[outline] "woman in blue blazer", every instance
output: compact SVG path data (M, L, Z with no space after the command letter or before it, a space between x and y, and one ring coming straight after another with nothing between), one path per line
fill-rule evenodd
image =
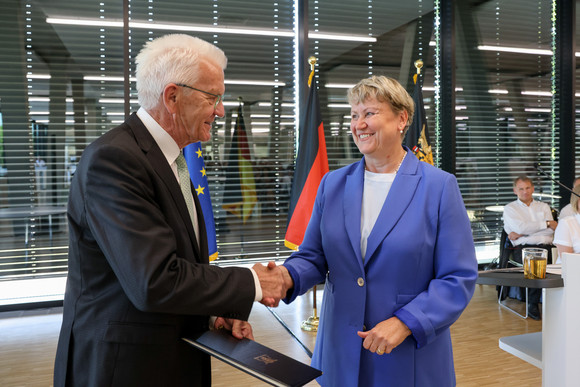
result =
M458 319L472 297L477 276L477 264L469 221L455 177L419 160L402 142L414 113L414 101L398 82L389 78L375 76L361 81L349 91L352 137L364 157L358 162L326 174L320 184L309 224L301 248L285 262L289 290L285 301L290 302L317 284L325 281L324 297L312 365L324 373L318 380L322 386L452 386L456 384L449 326Z

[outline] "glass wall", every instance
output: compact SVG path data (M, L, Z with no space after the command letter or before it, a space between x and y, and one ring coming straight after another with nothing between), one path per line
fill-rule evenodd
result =
M475 240L482 243L487 241L493 248L490 254L497 256L497 249L490 236L496 234L498 241L503 224L502 217L503 205L516 199L511 185L518 175L528 175L535 183L536 199L557 207L555 184L538 173L533 166L536 162L557 175L558 171L552 168L558 156L558 128L554 126L552 110L552 4L551 0L537 0L525 2L496 0L470 4L463 2L457 2L456 26L457 94L456 102L457 176L466 206L471 217Z
M210 141L203 145L215 220L220 264L287 257L291 252L284 245L290 185L293 176L298 111L297 86L297 20L297 3L291 0L263 1L205 0L201 1L121 0L88 1L52 0L0 1L0 15L3 44L0 59L0 279L40 278L66 275L67 229L65 213L70 180L84 148L97 137L124 121L126 113L138 110L134 79L134 57L146 41L168 33L188 33L219 45L230 59L226 71L225 118L216 120ZM424 61L421 78L428 126L437 167L447 155L440 153L440 131L456 131L456 174L469 213L481 263L497 256L502 206L515 198L510 183L519 173L533 176L540 199L555 205L555 185L532 169L535 162L547 166L557 179L558 131L552 112L553 42L553 0L456 1L456 128L440 128L435 120L437 91L444 79L437 78L438 1L387 2L375 0L325 1L309 0L306 20L310 34L305 55L317 57L316 72L331 171L361 158L351 138L346 89L370 74L387 75L399 80L412 94L416 59ZM250 217L246 221L224 209L223 200L228 175L234 172L227 160L240 101L248 137L257 197Z

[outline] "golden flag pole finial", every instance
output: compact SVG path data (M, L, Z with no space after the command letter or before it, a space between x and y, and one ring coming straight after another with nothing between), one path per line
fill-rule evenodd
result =
M417 70L417 74L420 74L423 66L423 61L419 59L414 62L414 64Z
M311 71L314 71L314 68L317 61L317 58L314 56L310 56L308 59L308 64L309 62Z
M308 58L308 62L310 65L311 73L310 73L308 81L308 86L310 87L314 73L315 66L317 61L317 58L313 56L311 56Z
M419 75L420 75L422 67L423 67L423 61L420 59L419 59L415 61L414 64L417 70L416 74L413 75L413 80L416 85L418 76Z

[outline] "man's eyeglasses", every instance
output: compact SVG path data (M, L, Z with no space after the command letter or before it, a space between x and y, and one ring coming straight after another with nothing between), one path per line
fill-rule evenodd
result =
M176 83L177 86L183 87L198 91L208 95L210 95L216 98L214 105L214 110L217 109L218 104L223 101L224 95L220 95L212 93L199 89L186 85L187 84Z

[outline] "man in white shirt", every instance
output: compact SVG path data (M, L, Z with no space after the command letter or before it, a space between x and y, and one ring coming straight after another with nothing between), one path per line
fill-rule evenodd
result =
M517 248L514 251L514 261L522 263L522 247L541 247L547 249L549 255L548 259L551 263L551 250L554 232L557 226L557 222L553 220L552 212L548 204L534 200L532 196L534 190L534 186L532 180L526 176L520 176L514 180L513 190L518 199L506 205L503 212L504 228L512 245ZM541 293L541 289L528 288L528 315L535 320L540 320L540 315L538 305Z
M559 216L559 219L563 219L563 218L568 216L572 216L575 214L572 208L570 203L561 209ZM573 187L574 188L580 184L580 177L574 180Z

